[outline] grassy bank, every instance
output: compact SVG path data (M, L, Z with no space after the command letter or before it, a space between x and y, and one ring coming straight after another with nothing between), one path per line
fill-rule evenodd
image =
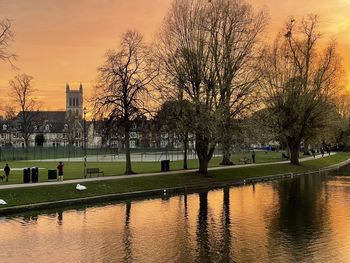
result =
M105 176L116 176L123 175L125 170L125 163L116 161L112 162L87 162L87 168L99 168L104 171ZM16 168L31 167L36 166L44 169L39 170L39 182L43 182L47 181L47 169L56 169L57 165L57 162L41 162L16 161L12 162L8 162L11 168ZM66 162L64 170L64 180L83 178L83 162ZM133 170L137 173L149 173L160 172L160 162L133 162ZM281 153L273 152L256 152L256 163L276 162L281 161ZM12 171L8 183L23 183L23 171ZM183 161L172 161L169 168L174 171L183 169ZM218 167L222 159L220 157L215 157L210 161L209 167ZM239 163L239 159L243 157L250 157L250 153L246 154L236 154L232 156L232 160L236 163ZM193 169L198 168L198 160L188 160L188 168ZM5 162L0 162L0 174L4 174L2 169L5 165ZM0 181L0 184L5 184L5 182Z
M288 164L279 164L237 168L210 172L210 177L206 178L199 176L194 173L184 174L164 174L155 176L104 181L90 182L86 182L87 190L80 192L75 189L75 184L44 186L33 187L17 189L12 189L0 190L0 198L6 200L9 206L25 205L30 204L87 197L95 196L118 193L122 193L145 190L197 185L199 186L208 185L215 183L228 181L239 180L246 178L277 174L291 172L302 172L321 168L344 161L350 158L350 153L338 153L338 154L320 159L312 160L304 162L299 166L295 166Z

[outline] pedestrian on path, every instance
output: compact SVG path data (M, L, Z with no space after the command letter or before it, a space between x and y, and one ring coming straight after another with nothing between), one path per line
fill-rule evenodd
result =
M314 149L312 149L311 151L312 153L312 155L315 159L315 155L316 153Z
M57 167L58 171L59 179L59 181L63 181L63 171L64 165L62 161L60 161Z
M7 162L4 168L4 170L6 178L6 182L8 182L8 178L10 174L10 170L11 170L8 163Z
M255 151L253 149L252 154L252 162L255 163Z

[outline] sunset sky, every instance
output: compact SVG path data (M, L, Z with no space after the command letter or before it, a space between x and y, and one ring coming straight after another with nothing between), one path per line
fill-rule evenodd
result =
M43 103L44 108L50 110L65 110L65 85L68 81L73 88L78 88L80 82L82 82L88 97L91 93L91 83L96 77L96 69L102 63L104 54L107 49L117 47L120 35L128 29L135 29L141 32L147 41L151 41L160 25L172 0L0 0L0 18L9 18L12 22L15 40L10 49L18 55L18 61L14 64L19 68L15 70L5 63L0 63L0 89L2 98L8 97L8 81L19 73L25 73L33 76L38 96ZM321 29L325 37L335 37L339 45L339 50L342 56L346 72L350 75L350 0L295 0L291 1L269 0L249 0L257 8L263 7L269 11L270 23L267 34L272 35L283 26L283 22L291 15L297 18L312 13L319 14L322 22Z

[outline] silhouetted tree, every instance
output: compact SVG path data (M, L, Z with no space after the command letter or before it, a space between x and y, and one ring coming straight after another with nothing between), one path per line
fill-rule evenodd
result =
M339 58L336 52L336 46L334 41L330 42L323 53L319 51L318 45L321 36L317 29L318 25L317 16L310 15L298 25L294 19L287 23L287 33L278 36L273 45L265 51L265 55L261 62L264 79L262 86L266 95L265 103L269 111L270 119L279 137L286 141L291 153L291 164L299 164L299 155L300 145L303 140L307 141L330 124L330 115L333 111L334 105L333 100L338 82L340 69L340 63Z
M106 59L103 65L99 69L98 83L95 87L96 93L94 100L94 107L96 115L101 115L110 119L110 123L118 123L123 130L126 153L126 165L125 174L132 174L133 172L131 165L130 146L130 131L134 122L141 116L149 113L149 104L150 100L149 85L158 74L158 69L152 67L150 52L143 42L142 35L135 31L127 31L123 36L118 51L110 50L106 53Z
M45 139L44 134L40 133L42 134L37 134L35 137L35 144L38 146L43 146L43 145L45 141Z
M21 74L16 76L9 82L11 95L15 105L19 110L19 114L16 116L20 124L20 128L21 134L24 140L25 146L28 147L29 145L29 139L30 135L34 132L35 126L35 121L38 115L39 104L34 95L35 90L32 84L33 77L26 74Z
M16 58L16 55L9 50L9 46L12 41L13 41L14 37L13 31L11 29L11 25L10 20L6 19L0 21L0 60L7 62L9 62L12 66L13 60L17 59Z
M189 139L189 135L192 130L193 132L193 123L194 107L189 101L185 100L174 100L172 101L166 101L161 107L161 108L157 114L156 119L160 128L164 131L168 133L174 133L179 138L183 145L184 151L184 157L183 168L187 170L187 156Z

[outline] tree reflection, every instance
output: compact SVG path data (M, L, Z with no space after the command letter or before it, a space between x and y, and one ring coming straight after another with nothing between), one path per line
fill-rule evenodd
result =
M231 262L230 256L231 240L231 231L230 206L230 187L229 189L228 187L223 189L223 207L221 220L222 228L222 238L220 242L220 250L221 257L220 262Z
M270 232L271 242L273 246L287 243L291 253L295 261L305 260L305 251L301 249L313 244L315 240L319 239L325 230L326 223L328 219L327 206L325 198L321 195L322 191L322 182L321 177L317 174L297 177L291 180L284 180L280 181L274 185L279 199L279 207L276 207L276 214L272 217L270 225Z
M123 240L125 254L123 258L123 262L131 262L133 261L132 252L132 235L130 227L131 206L131 202L129 201L127 202L126 203L125 223L124 225Z
M199 210L198 214L197 231L197 236L198 254L199 262L212 262L210 256L209 236L208 231L208 192L207 190L205 191L201 191L199 194Z

